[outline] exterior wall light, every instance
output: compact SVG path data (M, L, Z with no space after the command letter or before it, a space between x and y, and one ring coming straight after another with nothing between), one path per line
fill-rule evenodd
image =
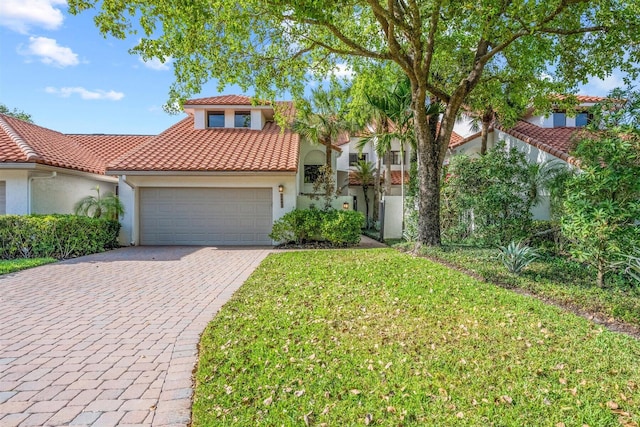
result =
M281 183L279 186L278 184L278 191L280 195L280 207L283 208L284 208L284 196L283 198L284 187Z
M348 210L349 208L349 204L348 202L344 202L342 206L344 210Z

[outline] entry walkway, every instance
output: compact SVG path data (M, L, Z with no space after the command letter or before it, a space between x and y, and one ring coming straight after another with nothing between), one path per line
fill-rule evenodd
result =
M189 423L192 392L192 374L196 361L199 337L209 321L271 250L262 248L132 247L44 266L0 277L0 426L121 425L185 425Z

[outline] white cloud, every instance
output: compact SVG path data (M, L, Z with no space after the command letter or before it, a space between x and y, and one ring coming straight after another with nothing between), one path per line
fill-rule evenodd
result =
M620 75L615 74L611 74L603 79L596 78L589 82L592 87L597 90L607 93L616 88L620 87L624 87L625 85Z
M141 62L148 68L159 71L163 71L168 70L170 69L169 65L172 61L171 57L167 58L164 62L161 62L160 59L156 58L152 58L151 60L146 61L141 57L139 57L140 62Z
M337 64L333 71L332 70L333 75L339 78L349 79L353 78L355 74L349 65L345 64Z
M73 52L71 48L58 45L56 40L54 39L43 37L30 37L28 48L20 53L24 55L31 55L39 57L41 62L59 67L74 66L79 64L78 55Z
M74 94L78 94L83 100L103 100L120 101L125 95L121 92L117 92L112 90L108 91L98 89L91 91L81 87L61 87L63 88L46 87L45 92L67 98Z
M55 30L61 26L64 19L63 12L55 6L66 6L66 0L2 0L0 3L0 25L21 33L27 33L30 27L40 27L51 30Z

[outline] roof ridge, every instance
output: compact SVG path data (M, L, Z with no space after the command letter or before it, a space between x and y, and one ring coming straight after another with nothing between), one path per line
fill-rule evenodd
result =
M18 147L22 151L26 157L27 161L38 159L41 159L41 156L37 153L33 149L13 128L9 123L5 120L4 115L0 115L0 126L4 131Z

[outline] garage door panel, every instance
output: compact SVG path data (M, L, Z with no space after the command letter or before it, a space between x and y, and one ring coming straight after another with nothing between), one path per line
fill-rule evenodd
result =
M271 244L271 240L268 236L272 225L272 190L268 188L256 189L190 188L142 188L140 192L140 236L141 244L150 245L238 245Z

